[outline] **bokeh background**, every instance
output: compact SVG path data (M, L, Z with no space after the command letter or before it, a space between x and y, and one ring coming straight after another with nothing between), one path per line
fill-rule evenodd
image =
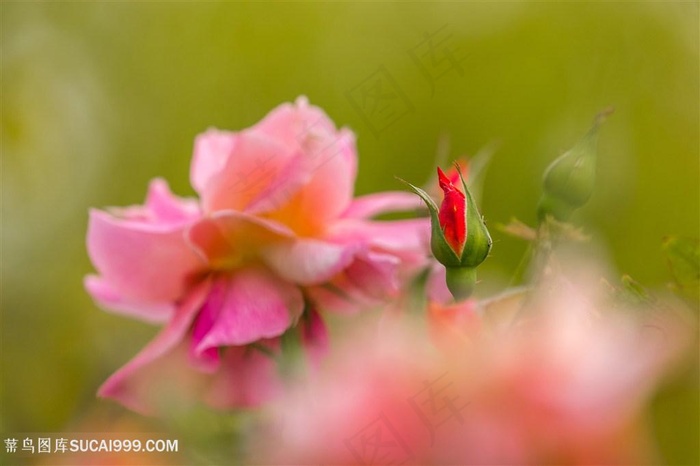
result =
M82 277L91 271L84 244L88 208L141 203L150 178L164 176L178 195L194 194L187 179L194 136L210 126L235 130L255 123L275 106L304 94L337 122L357 132L360 160L357 193L401 188L394 175L421 184L433 173L439 138L449 138L450 158L471 154L491 143L496 149L483 186L482 211L491 225L508 222L512 216L533 224L543 169L587 130L596 112L612 104L617 110L601 130L598 187L591 202L575 216L619 274L629 274L645 286L662 291L671 278L659 245L666 234L698 237L700 205L699 128L699 11L697 2L327 3L16 3L2 2L2 426L3 432L54 432L84 428L96 419L112 419L122 408L94 400L97 386L153 336L155 328L98 310L83 290ZM669 384L658 396L649 415L665 461L672 464L698 464L698 372L693 367ZM483 291L506 284L526 246L492 228L495 244L491 259L483 266Z

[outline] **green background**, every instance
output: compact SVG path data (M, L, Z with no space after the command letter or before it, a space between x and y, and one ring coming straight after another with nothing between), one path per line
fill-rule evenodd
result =
M488 143L497 143L482 195L482 212L491 226L514 217L533 224L543 168L584 133L598 111L611 104L617 109L601 132L598 185L593 198L574 218L596 237L596 249L610 259L617 275L627 273L650 288L663 289L670 278L659 245L666 234L699 236L699 3L585 2L429 3L95 3L2 3L2 426L4 431L56 431L70 427L95 408L94 393L101 382L144 344L156 329L99 311L82 288L82 277L91 270L84 245L88 207L141 203L150 178L164 176L177 194L190 195L188 170L194 136L210 126L237 130L255 123L276 105L305 94L338 124L350 127L357 133L360 162L357 193L401 188L394 175L421 184L433 173L438 138L449 136L452 157L473 154ZM698 462L697 370L691 370L657 399L652 415L665 460L674 464ZM359 87L382 69L405 96L396 118L387 129L367 124L367 108L357 108ZM526 246L492 229L495 245L482 274L484 290L496 289L508 281ZM454 66L426 61L429 34L435 46L449 47L458 60Z

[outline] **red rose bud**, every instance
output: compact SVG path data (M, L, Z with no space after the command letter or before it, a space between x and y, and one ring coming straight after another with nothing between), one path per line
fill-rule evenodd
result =
M595 172L597 153L598 127L613 110L607 109L597 115L593 125L584 137L571 149L552 162L546 170L543 179L543 195L538 206L538 216L541 222L549 215L560 221L566 221L570 217L574 210L584 205L590 198L593 192L595 181Z
M458 170L462 191L438 168L439 183L444 193L444 198L440 208L424 190L407 183L410 188L423 199L427 206L431 217L431 250L436 259L446 267L448 287L457 300L465 299L472 293L476 280L476 267L483 262L489 253L492 243L489 233L462 176Z
M443 190L444 198L439 210L438 217L440 226L442 229L446 240L457 256L461 256L465 246L467 232L466 217L466 198L464 194L455 187L451 179L448 178L442 170L438 167L437 169L440 188Z
M455 161L453 166L450 167L444 174L449 181L453 185L460 183L461 177L463 176L469 179L469 162L464 159L460 159ZM441 171L438 166L438 174L440 180L440 173Z

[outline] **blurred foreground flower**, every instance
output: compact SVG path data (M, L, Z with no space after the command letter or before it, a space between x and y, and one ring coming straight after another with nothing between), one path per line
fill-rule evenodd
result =
M133 409L147 412L171 400L164 393L195 395L218 407L257 405L276 392L276 363L271 357L280 352L280 337L303 321L294 331L300 332L303 347L315 354L326 345L325 327L316 310L355 310L398 294L404 278L426 264L426 220L373 221L371 217L385 212L413 209L419 204L410 194L387 192L353 199L357 160L353 133L346 129L338 130L321 109L310 105L303 96L294 103L279 106L253 127L237 133L211 130L197 137L191 169L191 182L201 199L196 200L174 197L164 180L153 180L144 206L91 211L87 242L89 255L99 275L86 277L85 286L100 306L148 321L167 323L164 329L142 352L105 382L98 394L114 398ZM168 375L159 374L161 365Z
M655 389L687 347L691 333L682 318L672 310L616 309L582 278L572 282L558 277L532 293L511 295L474 306L463 304L453 311L452 328L464 337L461 342L451 334L436 334L437 338L447 337L451 344L447 351L428 345L422 331L410 325L397 325L377 335L352 335L347 346L327 362L327 371L320 377L313 377L275 407L271 417L282 421L260 439L261 445L277 445L258 452L262 462L295 464L640 464L654 461L654 447L643 420L644 408ZM511 322L514 308L521 319Z

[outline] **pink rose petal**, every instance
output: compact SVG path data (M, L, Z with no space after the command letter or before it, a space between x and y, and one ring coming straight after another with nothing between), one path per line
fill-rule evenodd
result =
M129 408L139 412L148 413L153 411L152 401L152 394L148 394L150 386L139 383L137 375L141 374L148 366L164 356L180 342L190 326L195 315L203 303L209 291L210 283L206 281L194 287L187 297L177 309L172 320L140 353L106 380L98 391L98 396L115 399Z
M226 155L227 159L225 164L215 173L208 178L208 182L200 193L204 210L210 212L221 210L245 210L248 206L271 182L275 180L283 169L297 152L296 148L286 146L275 140L259 132L252 130L246 130L236 135L234 149ZM218 155L217 160L224 156Z
M220 211L192 225L186 233L186 238L193 249L214 269L225 269L240 265L244 259L254 256L261 247L269 243L294 237L294 232L287 227L275 221L241 212L229 211Z
M430 224L427 218L406 220L386 221L353 220L349 219L337 222L328 232L328 237L335 242L344 243L353 241L367 244L376 250L396 255L406 264L410 264L422 266L426 265L429 255L430 233Z
M400 260L393 255L373 252L367 252L358 257L347 269L345 273L351 283L356 287L359 292L363 293L372 298L384 299L391 296L395 296L399 291L399 280L398 271L400 264Z
M116 294L121 302L143 303L149 307L160 307L176 301L186 292L192 279L205 265L184 239L183 228L165 225L152 225L140 222L118 219L100 210L91 210L87 238L88 253L103 282Z
M294 324L303 311L304 305L303 297L299 289L281 280L262 268L249 267L236 272L229 277L220 278L225 281L226 291L223 300L217 301L219 307L213 319L213 323L196 347L198 353L214 347L244 345L265 338L277 337Z
M154 219L160 224L180 225L188 223L200 217L201 215L198 202L192 199L185 199L179 198L173 195L166 181L160 178L156 178L150 183L145 205L148 210L152 213Z
M86 289L99 306L108 311L117 313L136 318L147 322L156 323L164 323L172 316L174 309L174 305L170 303L146 303L142 302L126 301L120 293L101 277L94 275L88 275L83 282Z
M264 260L280 277L291 282L303 285L309 285L321 283L328 280L341 271L351 263L354 256L361 247L352 243L342 244L336 244L314 239L299 239L291 241L286 241L266 247L261 253Z
M355 149L354 136L348 131L341 131L337 137L329 140L313 140L308 142L304 152L307 160L311 165L312 176L310 180L273 218L281 219L286 223L298 226L294 229L301 235L316 234L322 233L325 227L343 213L350 203L353 193L357 167L357 159Z
M228 409L236 407L256 407L281 394L283 390L282 380L277 372L277 362L273 356L279 351L278 341L263 340L252 346L229 347L223 352L221 369L213 379L205 395L205 401L212 406L219 409Z
M194 153L191 165L190 175L190 180L193 187L200 195L206 190L214 177L224 169L236 145L237 139L236 133L214 129L210 129L196 137L194 148Z
M316 106L310 105L306 97L301 95L294 104L286 103L280 105L268 113L254 128L277 140L289 146L300 145L310 136L326 138L336 132L335 124L330 119L323 110Z

